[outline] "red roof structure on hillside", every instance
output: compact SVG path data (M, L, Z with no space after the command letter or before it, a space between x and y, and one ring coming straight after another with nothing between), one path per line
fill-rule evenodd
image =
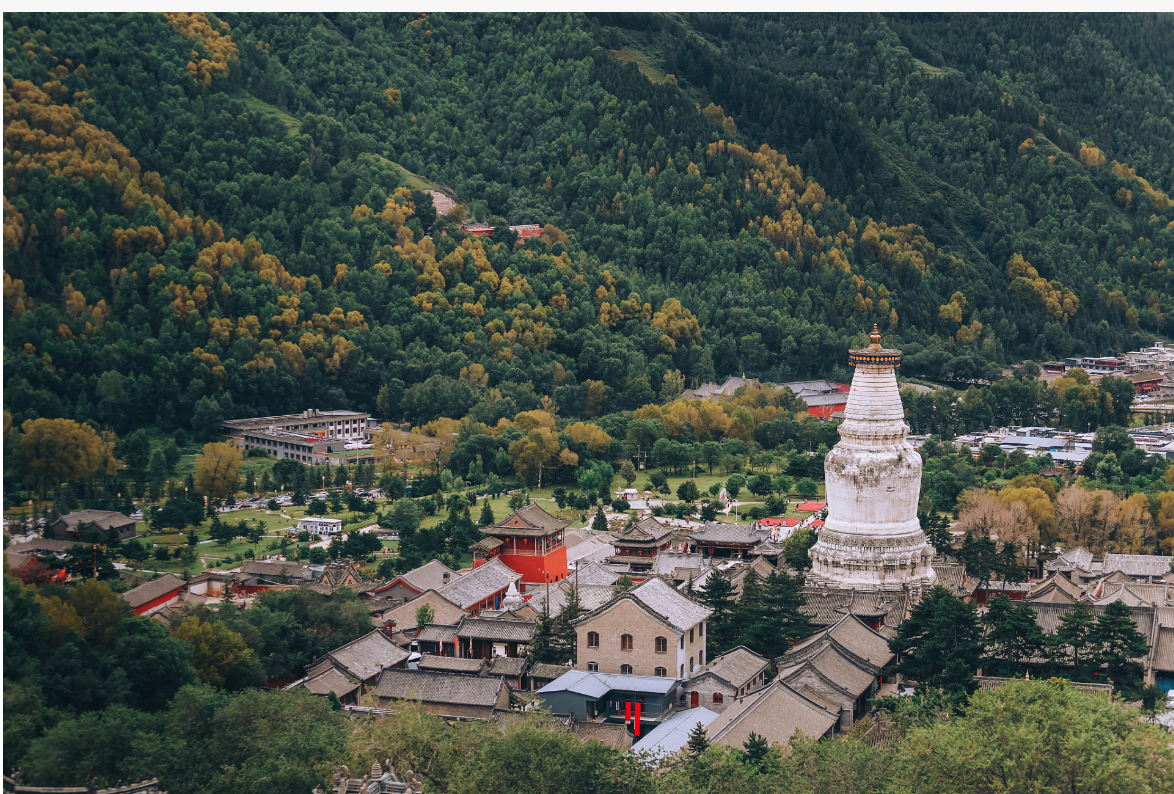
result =
M827 506L827 502L813 501L808 501L803 503L802 503L795 508L797 512L814 512L825 509Z

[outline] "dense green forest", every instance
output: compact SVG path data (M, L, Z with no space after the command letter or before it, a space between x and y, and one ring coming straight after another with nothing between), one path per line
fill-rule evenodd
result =
M565 418L635 408L651 400L631 382L681 372L684 385L743 372L770 379L848 376L844 351L876 322L905 353L904 374L957 382L995 380L1001 366L1019 359L1122 351L1170 328L1167 262L1174 214L1164 193L1174 180L1170 51L1174 33L1169 17L556 15L194 14L13 14L5 17L5 407L16 425L35 417L67 417L113 428L214 426L219 418L345 405L416 422L473 412L487 425L551 399ZM490 240L460 235L457 218L544 225L545 234L520 243L502 228ZM460 201L456 214L438 218L423 187L439 186Z

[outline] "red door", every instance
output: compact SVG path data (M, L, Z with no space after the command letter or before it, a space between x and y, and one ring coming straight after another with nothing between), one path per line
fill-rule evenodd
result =
M690 698L691 708L697 708L699 705L699 695L697 691L692 691Z

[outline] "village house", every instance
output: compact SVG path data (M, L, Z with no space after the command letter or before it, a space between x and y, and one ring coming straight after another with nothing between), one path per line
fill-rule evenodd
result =
M646 575L652 569L657 553L668 548L673 535L673 528L664 524L653 517L648 517L612 535L614 554L606 560L617 570L621 570L639 577Z
M832 736L840 718L838 711L833 711L816 701L794 690L783 681L776 678L772 683L736 700L707 726L707 736L711 744L724 745L740 749L753 732L771 744L788 745L793 735L799 732L816 739Z
M428 590L437 591L462 575L435 559L423 565L399 576L372 591L384 598L396 601L410 601Z
M564 529L571 521L552 516L536 504L528 504L500 522L480 529L486 537L469 547L474 553L474 570L495 560L502 562L511 570L520 574L522 581L528 583L556 582L566 577L568 571Z
M307 516L298 521L297 528L298 532L305 531L313 535L324 536L334 536L339 534L342 529L342 521L338 519L313 516Z
M64 568L52 568L53 562L65 559L74 547L90 548L92 544L69 540L61 540L39 538L22 543L8 546L4 551L12 574L25 581L49 581L64 582L69 581L69 575ZM50 559L50 565L44 564L43 559Z
M503 598L517 574L498 558L494 558L436 590L440 595L475 615L486 609L499 609Z
M764 685L766 672L771 662L741 645L715 658L685 683L684 687L690 708L704 707L721 714L736 698Z
M496 713L511 710L513 690L504 678L472 676L412 670L385 669L380 675L375 694L381 708L395 708L396 704L405 700L418 700L425 711L447 717L491 719Z
M829 710L840 713L840 731L850 730L856 719L867 711L869 700L878 694L881 682L880 672L894 657L888 646L888 640L854 615L845 615L832 626L792 646L786 654L774 660L779 679L796 691Z
M588 672L684 678L704 663L706 622L712 610L695 603L658 578L652 578L613 598L607 603L572 621L577 637L578 656L575 669Z
M363 636L329 652L312 663L307 669L308 677L313 677L330 668L335 668L358 682L361 686L360 695L374 687L381 671L388 668L403 668L410 655L380 632L373 631Z
M121 598L130 605L135 615L148 615L180 600L185 591L186 583L181 577L168 573L121 594Z
M672 677L665 677L595 673L579 670L569 670L556 680L538 690L537 694L543 706L555 714L568 714L577 719L605 722L625 722L633 725L637 736L650 730L674 712L679 701L682 681Z
M434 589L429 588L412 600L402 602L382 613L379 619L380 626L390 629L394 638L401 644L405 644L415 637L417 625L416 613L421 607L428 606L433 610L433 623L454 625L470 613L441 595Z
M119 542L134 538L136 534L136 521L119 512L94 510L83 510L60 517L49 525L49 531L59 540L81 540L83 528L87 526L106 532L115 532Z
M770 531L765 529L755 529L753 525L709 522L699 530L688 535L690 551L717 558L741 558L747 556L749 552L763 540L770 537Z

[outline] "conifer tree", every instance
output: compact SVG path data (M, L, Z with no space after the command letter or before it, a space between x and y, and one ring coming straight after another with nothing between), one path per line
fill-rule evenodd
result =
M974 604L962 602L940 585L929 590L898 629L898 635L889 641L890 650L899 655L898 672L919 679L931 688L944 690L950 694L973 692L976 686L974 675L982 654L981 633Z
M735 605L731 599L734 593L733 586L725 576L717 572L712 572L698 592L698 602L714 611L707 622L707 639L706 658L711 659L727 650L734 645L734 639L736 632L734 609Z
M1098 666L1103 666L1107 677L1112 680L1115 690L1134 695L1142 689L1144 669L1135 659L1147 655L1150 649L1145 637L1138 630L1128 607L1119 600L1106 606L1105 611L1098 617L1090 638L1095 648Z
M1026 603L1016 606L1008 597L1000 596L988 603L988 611L983 621L988 628L986 637L987 649L987 658L993 661L992 670L996 675L1013 676L1021 672L1023 664L1029 660L1043 655L1045 647L1045 638L1036 618L1034 610Z
M597 511L592 523L592 529L597 531L606 532L608 528L607 522L601 504L597 509Z
M484 499L481 514L479 518L479 525L483 527L490 526L495 523L495 517L489 499Z
M1072 681L1085 681L1090 679L1093 652L1092 633L1095 628L1095 615L1087 602L1078 600L1060 618L1060 626L1050 640L1054 658L1061 663L1068 663L1072 665Z
M694 757L700 756L710 746L704 725L699 721L690 732L688 738L686 747L689 754Z

